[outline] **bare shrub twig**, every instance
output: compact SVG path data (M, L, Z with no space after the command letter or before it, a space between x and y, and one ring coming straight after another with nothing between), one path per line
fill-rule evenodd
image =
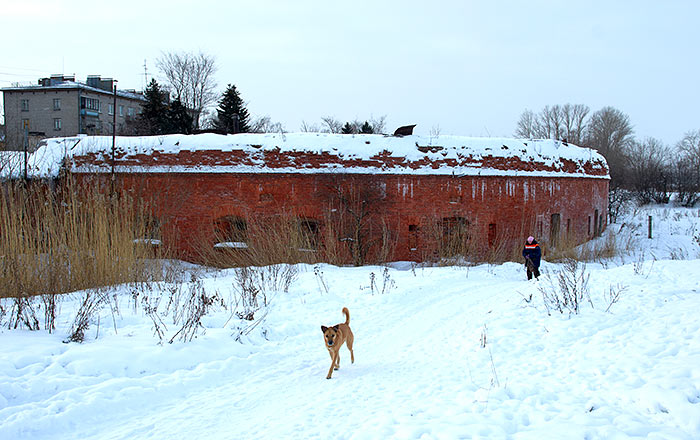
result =
M568 259L563 263L563 267L554 277L547 275L545 278L545 282L538 286L538 290L542 293L544 304L550 316L552 310L558 311L563 314L567 311L574 314L579 314L582 303L587 300L593 308L588 285L590 274L586 273L586 265L574 259Z

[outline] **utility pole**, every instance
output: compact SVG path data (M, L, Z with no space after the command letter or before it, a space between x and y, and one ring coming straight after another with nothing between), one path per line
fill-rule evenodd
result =
M115 173L115 159L116 137L116 124L117 102L117 85L115 84L113 86L113 121L112 140L111 163L111 182L112 196L114 195ZM114 80L114 84L118 81Z
M144 76L145 82L143 88L144 91L148 85L148 76L146 59L144 59Z
M28 162L28 132L29 128L25 125L24 134L24 140L23 144L24 154L24 179L26 183L28 180Z

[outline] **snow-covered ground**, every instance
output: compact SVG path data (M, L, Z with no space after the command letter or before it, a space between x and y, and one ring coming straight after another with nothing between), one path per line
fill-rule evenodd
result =
M269 307L256 311L257 327L234 314L238 282L234 270L205 273L196 288L219 296L227 306L218 305L203 320L205 327L192 342L159 343L153 320L143 309L143 296L171 295L171 285L142 290L135 300L132 287L121 286L115 289L117 307L105 307L87 332L85 343L64 343L82 292L63 302L56 333L0 330L0 439L425 439L612 439L700 439L700 210L657 207L638 211L607 230L630 251L628 257L585 265L590 295L577 314L547 313L542 294L557 288L547 279L566 269L562 264L543 263L543 278L527 282L523 267L515 263L469 267L414 267L407 263L381 267L341 268L326 265L300 266L288 292L266 290ZM341 348L341 367L330 380L324 379L331 361L323 344L320 326L343 322L342 307L349 307L355 340L355 363L350 365L348 350ZM170 339L177 330L171 314L163 318L164 339ZM654 217L654 238L647 239L647 215ZM192 286L180 285L185 295Z

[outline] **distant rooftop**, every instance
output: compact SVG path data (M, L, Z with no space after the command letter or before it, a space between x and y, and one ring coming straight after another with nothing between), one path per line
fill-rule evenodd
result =
M7 87L0 89L4 92L21 91L27 91L53 89L81 89L101 93L106 93L113 94L117 81L111 78L103 78L99 75L89 75L85 83L76 81L74 75L68 75L54 74L47 78L40 78L37 85L31 85L11 87ZM146 100L142 94L134 90L121 90L117 89L117 96L130 99Z

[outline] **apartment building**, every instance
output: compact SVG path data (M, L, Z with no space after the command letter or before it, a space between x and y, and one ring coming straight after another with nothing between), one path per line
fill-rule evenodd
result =
M98 135L112 135L114 122L116 112L116 134L122 133L129 118L133 118L141 112L142 105L145 100L141 93L131 90L115 90L116 81L110 78L102 78L97 75L89 75L86 82L77 82L74 76L53 75L49 78L40 78L37 85L3 88L5 123L5 145L8 150L22 150L27 143L29 150L34 150L39 140L46 138L72 136L77 134Z

